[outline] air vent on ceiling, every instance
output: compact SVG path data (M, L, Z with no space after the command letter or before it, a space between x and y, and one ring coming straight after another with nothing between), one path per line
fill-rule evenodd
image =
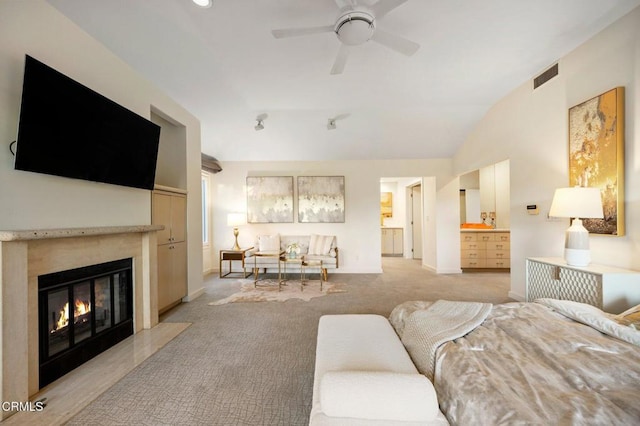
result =
M535 89L547 82L554 77L558 75L558 64L556 63L551 67L538 76L534 78L534 89Z

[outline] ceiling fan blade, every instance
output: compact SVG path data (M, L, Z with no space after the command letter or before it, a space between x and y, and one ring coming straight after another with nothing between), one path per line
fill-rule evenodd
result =
M409 0L380 0L371 7L377 20L388 14L392 10L398 7Z
M347 59L349 55L349 48L347 45L341 44L338 53L331 70L330 74L333 75L341 74L345 67Z
M279 29L271 31L273 36L278 39L281 38L293 37L309 35L322 33L333 32L335 27L332 25L328 25L326 26L311 27L301 28Z
M376 28L371 39L372 40L404 55L411 56L420 48L419 44L397 35L386 32Z
M336 5L341 9L348 6L354 7L357 5L356 4L355 0L335 0Z

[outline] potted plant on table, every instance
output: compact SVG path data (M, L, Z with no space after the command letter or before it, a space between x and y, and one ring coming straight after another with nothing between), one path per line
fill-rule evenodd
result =
M289 258L294 259L295 259L300 252L300 248L297 242L295 242L288 245L287 244L286 250L285 250Z

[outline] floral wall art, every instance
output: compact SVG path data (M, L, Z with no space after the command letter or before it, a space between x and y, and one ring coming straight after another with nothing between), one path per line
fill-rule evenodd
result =
M290 223L294 221L293 210L293 176L250 176L246 178L247 190L247 223Z
M299 176L297 179L298 193L298 222L303 223L341 223L345 222L345 181L344 176Z
M570 186L595 187L599 188L602 196L604 219L584 219L583 224L590 233L616 235L624 235L624 87L618 87L573 107L569 111L569 170Z

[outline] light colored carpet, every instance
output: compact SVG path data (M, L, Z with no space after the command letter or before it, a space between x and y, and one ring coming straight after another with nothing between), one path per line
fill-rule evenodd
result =
M317 327L320 316L327 314L358 313L373 313L387 316L397 304L410 300L464 300L496 303L507 302L510 278L507 273L470 273L451 275L437 275L422 269L417 261L392 258L383 258L384 274L330 274L328 283L341 282L347 292L314 298L307 302L291 299L284 302L250 303L232 303L213 307L208 304L239 292L241 285L238 281L211 277L206 280L206 294L191 302L183 304L162 317L162 321L193 323L190 327L90 404L67 424L72 425L307 425L311 406Z
M264 302L273 301L283 302L292 299L296 299L304 301L308 301L313 298L325 296L329 294L336 293L345 292L343 284L324 282L320 290L320 281L306 281L302 288L299 280L290 280L281 286L278 286L278 281L273 279L259 281L257 286L254 287L254 280L238 280L241 285L240 291L222 299L208 304L214 306L230 303Z

